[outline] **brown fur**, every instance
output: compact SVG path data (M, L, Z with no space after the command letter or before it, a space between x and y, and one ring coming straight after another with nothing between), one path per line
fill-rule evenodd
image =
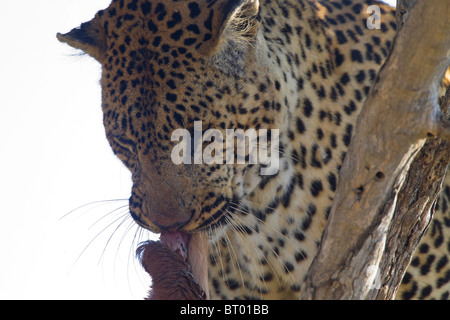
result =
M190 267L185 261L181 255L168 248L159 242L149 241L143 244L137 249L137 253L146 272L150 274L153 282L151 288L148 299L151 300L205 300L205 294L190 272Z

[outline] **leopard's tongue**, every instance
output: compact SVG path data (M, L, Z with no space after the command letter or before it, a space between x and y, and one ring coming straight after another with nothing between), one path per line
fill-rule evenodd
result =
M207 264L208 249L207 236L206 232L199 232L192 234L180 231L174 232L162 232L160 236L160 242L181 255L184 259L190 265L192 274L197 283L201 286L207 297L209 299Z

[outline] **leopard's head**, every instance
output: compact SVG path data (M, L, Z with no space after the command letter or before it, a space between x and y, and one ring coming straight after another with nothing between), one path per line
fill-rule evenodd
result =
M130 201L130 212L138 224L154 232L182 230L188 232L194 232L219 223L227 213L233 212L244 194L244 184L249 191L261 181L261 163L239 164L236 158L227 165L226 143L212 151L213 144L205 143L198 154L198 133L215 137L214 141L220 143L219 131L225 141L227 130L277 129L285 116L279 107L280 83L268 60L269 51L260 31L259 0L181 0L177 1L145 0L113 0L107 9L99 11L93 19L64 35L58 34L59 40L84 51L102 64L102 103L106 136L114 152L132 173L133 186ZM205 157L198 159L198 155L219 156L221 149L223 162L206 163ZM248 151L245 160L249 160Z

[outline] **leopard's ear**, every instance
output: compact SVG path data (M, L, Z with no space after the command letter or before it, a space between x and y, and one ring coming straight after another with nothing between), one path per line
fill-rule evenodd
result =
M106 38L101 19L103 15L103 11L99 11L93 19L87 22L83 23L80 27L76 28L65 34L58 33L56 38L60 41L67 44L72 47L83 51L97 60L101 61L105 54L106 50Z
M205 27L210 29L212 32L212 43L208 46L209 50L216 48L218 44L227 42L228 40L239 41L250 41L255 38L258 29L260 24L259 6L259 0L217 0L206 6L211 9L208 19L213 18L209 21L213 25L208 25L208 20L205 20Z
M218 36L223 36L224 31L231 31L236 33L243 37L251 38L255 35L258 28L260 19L259 12L259 0L223 0L218 4L219 12L219 19Z

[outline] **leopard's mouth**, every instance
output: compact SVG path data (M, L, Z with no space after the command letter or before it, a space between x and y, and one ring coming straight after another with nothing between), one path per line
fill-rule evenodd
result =
M157 286L163 284L167 290L176 294L171 294L183 299L185 296L179 292L192 291L195 299L201 295L204 298L209 299L208 271L208 233L217 228L224 227L228 223L231 213L232 215L238 206L239 198L234 196L232 200L228 198L222 197L225 201L220 201L220 205L215 208L215 212L201 224L191 231L184 227L174 230L167 229L161 230L159 241L149 241L143 244L138 248L137 253L145 270L149 273L152 278L153 285L152 286L153 290L149 298L158 300L161 296L154 292L158 290ZM190 283L190 288L179 288L181 282L186 283ZM186 281L186 277L191 278Z

